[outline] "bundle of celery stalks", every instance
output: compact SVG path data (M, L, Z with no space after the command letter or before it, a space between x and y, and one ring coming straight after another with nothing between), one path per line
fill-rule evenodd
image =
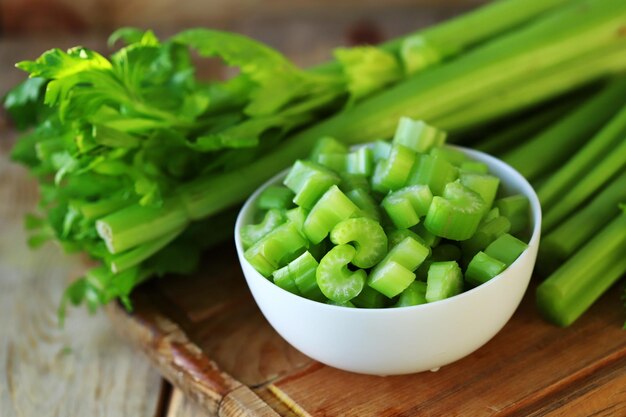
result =
M401 116L425 121L452 134L449 140L492 153L519 169L537 188L545 212L538 270L550 276L538 287L537 298L540 309L554 324L569 325L626 272L626 216L618 208L626 199L626 79L620 76L626 69L626 2L611 0L502 0L383 45L336 49L334 61L301 71L277 51L238 34L202 29L186 30L162 42L151 32L125 28L113 33L110 44L126 44L108 57L86 48L47 51L38 59L17 64L31 76L7 95L4 105L24 134L15 144L11 157L27 166L40 183L40 202L37 212L26 219L34 247L52 238L69 251L82 251L101 263L68 288L62 305L86 303L91 310L118 297L130 309L129 293L144 280L156 276L193 273L207 247L230 237L238 205L266 180L308 153L319 138L329 136L347 145L390 138ZM227 80L198 80L192 55L218 58L239 69L239 74Z

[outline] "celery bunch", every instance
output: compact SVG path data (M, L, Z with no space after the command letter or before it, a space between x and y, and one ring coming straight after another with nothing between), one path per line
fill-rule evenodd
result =
M125 28L113 34L111 42L122 41L127 44L108 57L82 47L50 50L37 59L17 64L32 77L7 96L5 105L19 127L34 126L16 142L12 158L26 165L39 180L41 197L38 213L27 220L33 246L53 238L68 250L85 252L102 264L69 288L65 300L74 303L86 302L91 310L117 297L129 305L128 293L142 281L154 275L192 272L204 248L232 234L233 209L266 179L308 153L316 140L329 134L350 143L390 137L400 115L423 119L448 130L463 130L479 125L562 94L626 68L626 41L619 31L626 23L626 4L609 0L503 0L381 46L336 50L336 61L306 71L299 69L277 51L241 35L204 29L187 30L162 42L151 32ZM239 75L226 81L203 81L196 78L190 50L203 57L216 57L239 69Z

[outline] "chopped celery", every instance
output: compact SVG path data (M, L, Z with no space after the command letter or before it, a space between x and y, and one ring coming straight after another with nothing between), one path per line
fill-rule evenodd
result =
M286 265L302 253L306 248L308 243L293 223L289 222L279 226L266 235L244 252L244 256L252 266L264 276L268 277L277 269Z
M440 147L444 144L447 134L440 130L421 121L416 121L407 117L400 117L392 143L402 145L407 147L418 153L426 153L436 147Z
M486 282L499 274L506 269L507 265L504 263L492 257L481 251L472 258L467 267L465 274L465 280L472 285L477 286Z
M525 251L528 245L510 234L504 234L488 245L484 252L488 255L500 261L509 266Z
M458 169L445 159L439 156L426 155L419 155L408 176L406 183L408 185L423 184L428 186L434 195L442 195L444 189L447 184L455 180L458 176Z
M368 279L368 285L390 298L400 294L415 278L413 271L430 255L430 249L411 237L407 237L391 249L384 258L372 271Z
M500 210L500 214L508 219L511 222L510 233L516 234L524 230L528 226L529 218L529 202L527 197L520 194L513 195L501 198L495 201L495 206Z
M413 228L415 232L421 239L424 242L431 248L437 246L440 242L442 237L437 236L426 229L423 223L419 223Z
M447 261L445 262L435 262L431 264L428 271L427 284L427 288L425 296L428 303L432 302L442 300L458 294L463 290L463 282L461 269L455 261Z
M396 229L387 232L388 242L388 248L389 250L405 239L405 238L410 237L417 241L424 246L428 246L426 242L415 232L409 229Z
M338 141L338 140L328 136L326 136L319 139L315 144L309 156L310 160L315 162L320 163L319 157L323 154L348 154L348 148L345 144Z
M469 162L465 154L461 151L457 149L450 147L435 147L430 150L430 155L436 158L441 158L447 161L453 165L460 168L463 163ZM474 163L482 164L478 162L474 162Z
M354 305L359 308L381 308L385 306L386 302L386 297L381 293L366 284L362 289L361 293L351 300Z
M344 220L337 224L332 230L330 234L330 239L335 245L352 244L357 249L351 263L360 268L371 268L383 259L387 252L387 238L381 225L376 221L366 217L359 217Z
M391 152L392 147L391 143L383 140L379 140L374 142L372 147L374 162L377 163L382 160L387 160Z
M392 146L388 159L377 162L372 179L372 188L377 191L382 192L386 192L396 190L404 186L406 182L411 168L414 164L416 157L415 152L408 148L402 145L396 144Z
M433 197L432 193L427 185L413 185L402 188L387 195L383 200L381 204L389 217L395 226L400 229L408 228L419 223L421 217L424 217L427 213Z
M488 174L489 170L487 165L481 162L475 161L465 161L459 165L460 171L465 172L471 172L479 174Z
M290 209L293 205L294 193L289 189L283 186L273 185L266 188L260 195L256 203L258 208L262 210L277 209Z
M443 193L443 197L435 196L430 206L424 222L426 229L435 235L453 240L465 240L471 237L477 229L483 215L485 204L479 195L458 182L451 182L446 185Z
M286 216L283 211L276 209L271 209L266 212L262 221L258 224L253 224L243 225L241 232L241 240L245 249L247 249L277 227L285 222ZM291 209L295 211L299 209Z
M295 282L293 274L289 270L288 265L276 270L272 274L273 281L276 285L285 290L297 295L300 295L300 292Z
M423 304L427 303L425 295L426 295L427 286L425 282L413 281L400 295L398 300L394 307L404 307Z
M462 172L460 175L460 180L463 185L479 194L485 203L485 210L489 210L492 206L499 186L500 180L496 177L491 175Z
M346 193L347 197L358 207L359 211L359 215L362 217L368 217L379 222L380 220L380 215L378 206L375 201L370 194L366 191L362 189L353 189Z
M294 224L303 235L304 233L304 223L306 218L308 214L307 210L301 207L296 207L286 211L285 214L286 218Z
M359 210L357 206L334 184L317 202L310 211L305 220L303 229L306 236L313 244L317 244L323 240L338 223L350 217Z
M288 264L287 267L300 293L303 297L318 301L323 301L325 298L320 289L317 283L316 276L316 271L319 264L310 252L306 251L300 256Z
M493 218L483 220L472 237L466 240L461 242L461 247L467 259L473 256L478 252L483 250L490 244L499 237L510 232L511 224L507 217L502 216L498 216Z
M283 183L296 194L292 202L306 209L311 209L322 195L333 185L339 184L340 179L336 174L324 167L314 162L298 160L291 169Z
M317 269L316 276L318 285L324 295L329 299L336 302L346 302L357 296L363 289L367 275L364 270L351 271L348 266L356 254L356 249L349 245L340 245L332 248L321 260Z

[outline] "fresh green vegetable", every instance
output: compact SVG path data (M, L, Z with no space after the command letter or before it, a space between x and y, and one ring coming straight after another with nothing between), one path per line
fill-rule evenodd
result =
M108 58L85 48L48 51L38 59L19 64L34 80L7 96L6 104L21 126L37 123L37 127L17 142L12 157L28 166L41 183L40 226L32 242L55 238L68 250L83 251L101 262L115 256L119 265L135 265L118 277L110 270L107 279L86 279L72 287L67 296L71 302L88 301L91 309L117 295L125 298L132 287L152 275L191 270L207 243L196 238L202 230L224 228L216 216L242 201L263 182L309 152L318 137L333 136L348 144L390 137L398 118L406 114L432 123L454 113L458 130L521 109L625 68L626 58L616 52L626 42L616 34L626 19L626 6L607 0L509 0L494 3L420 33L382 46L339 50L335 62L302 72L276 51L243 36L204 29L188 30L162 42L151 32L124 28L110 38L128 43ZM195 77L190 49L202 57L218 57L241 72L226 82L202 82ZM528 86L528 80L542 80L540 90L531 89L524 99L501 107L502 111L474 114L480 100L492 100L514 86ZM368 158L357 158L347 164L364 173ZM576 77L555 77L569 67L576 69ZM406 76L428 66L432 68L414 76ZM170 242L158 250L152 242ZM372 159L382 161L374 148ZM102 277L106 267L94 275Z
M445 262L435 262L431 264L428 271L427 286L425 297L428 302L432 302L442 300L458 294L462 291L463 283L462 271L455 261L449 261Z

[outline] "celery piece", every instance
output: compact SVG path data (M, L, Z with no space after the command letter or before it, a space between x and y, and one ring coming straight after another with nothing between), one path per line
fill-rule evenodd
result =
M380 215L378 206L370 194L366 191L362 189L354 189L347 192L346 195L359 209L359 216L364 217L368 217L380 223Z
M436 246L441 242L441 237L437 236L426 229L423 223L418 223L413 229L418 236L420 237L423 242L427 244L431 248Z
M323 154L348 154L348 148L345 144L341 142L336 139L329 136L325 136L317 140L313 147L312 151L310 152L309 159L315 162L320 163L319 157Z
M399 229L404 229L415 225L420 222L420 218L425 216L432 201L433 197L432 193L427 185L413 185L402 188L387 195L383 200L381 204L394 225Z
M346 157L345 172L352 174L369 176L372 174L374 163L374 158L372 149L368 147L363 146L348 154Z
M426 294L427 287L425 282L413 281L400 295L398 300L394 306L395 307L404 307L418 305L427 303L425 296Z
M468 264L465 274L465 280L469 283L475 286L481 285L499 274L506 269L507 265L504 263L488 255L481 251L479 251Z
M350 301L357 307L362 308L380 308L384 307L386 303L386 299L384 295L371 287L365 285L360 293L354 298Z
M357 296L363 289L367 275L364 270L351 271L348 266L356 254L356 249L349 245L340 245L332 248L321 260L317 269L316 276L318 285L324 295L329 299L336 302L345 302L350 300Z
M287 266L296 286L303 297L317 301L323 301L325 298L318 286L316 276L316 271L319 264L310 252L306 251L296 259L290 262Z
M463 185L479 194L485 203L485 210L489 210L492 206L499 186L500 180L496 177L488 174L464 173L460 173L460 180Z
M487 165L481 162L475 161L464 161L459 166L461 173L466 172L481 174L488 174L489 170Z
M428 153L432 148L443 146L447 133L427 124L421 120L413 120L407 117L401 117L398 123L392 143L405 146L418 153Z
M607 223L619 213L618 203L626 200L626 171L616 177L587 205L542 238L539 250L542 263L553 260L560 264L562 260L566 259L570 256Z
M461 242L461 247L463 250L464 256L468 259L473 256L478 252L483 250L490 244L498 238L506 233L510 233L511 224L507 217L502 216L498 216L490 219L485 218L478 227L477 231L468 239Z
M527 197L521 194L514 195L501 198L495 201L495 205L499 210L501 215L506 217L510 222L510 234L516 234L526 229L528 225L530 213L529 212L529 202Z
M391 152L392 146L390 142L379 140L373 142L372 150L373 154L374 162L377 163L382 160L387 160Z
M506 233L499 237L486 247L484 253L509 266L525 251L528 245L510 234Z
M428 185L434 195L442 195L444 189L447 184L455 180L458 176L458 169L445 159L439 156L427 155L419 155L408 176L406 184L411 185L421 184Z
M427 288L425 296L428 303L445 299L461 293L463 286L463 280L461 270L456 261L448 261L444 262L434 262L429 266L427 281Z
M301 207L296 207L286 211L285 214L286 218L295 225L302 234L304 234L303 227L304 229L304 223L306 218L308 214L307 210Z
M601 295L626 273L626 256L624 256L624 248L626 244L626 214L620 214L608 224L596 235L543 282L538 286L536 292L538 308L542 315L551 322L559 326L569 326L597 300Z
M391 149L388 159L379 161L376 165L372 179L372 188L377 191L381 192L385 192L396 190L404 186L410 171L416 159L416 155L414 151L402 145L394 144Z
M470 238L476 231L483 215L485 204L482 199L478 194L464 186L459 182L452 182L446 185L443 193L443 197L435 196L430 206L424 222L425 229L438 236L453 240L465 240Z
M476 162L474 161L468 161L466 155L461 151L455 148L442 146L443 147L436 147L430 150L430 155L436 158L441 158L447 161L453 165L460 168L463 163L470 162Z
M418 241L410 237L407 237L391 249L384 258L372 271L368 279L368 285L390 298L394 297L402 292L415 278L414 272L417 268L430 254L430 248L422 244Z
M368 285L383 294L389 298L395 297L407 288L415 279L415 274L410 270L391 259L380 264L372 270L368 279Z
M371 188L369 180L367 176L358 174L352 174L343 172L345 173L339 173L341 181L339 185L340 189L346 193L357 189L365 191L368 193L371 191Z
M418 234L413 231L409 229L394 229L396 230L387 231L388 245L388 251L406 238L410 237L417 241L421 244L425 246L429 246Z
M306 217L303 229L305 234L310 241L314 244L321 242L339 222L350 217L360 209L334 184L317 202Z
M347 301L339 302L332 300L328 300L326 303L326 304L343 307L352 308L356 308L356 307L351 301Z
M284 266L301 254L306 248L308 243L293 223L287 222L273 230L244 252L244 256L256 270L264 276L269 277L275 270Z
M293 274L289 271L289 267L288 265L274 271L272 274L273 281L276 285L285 290L297 295L300 295L300 292L295 282Z
M426 281L430 265L435 262L450 261L460 261L462 256L461 250L458 246L451 243L442 243L432 248L431 256L426 259L419 267L416 271L416 279L420 281Z
M287 187L295 193L293 202L309 211L321 196L333 185L339 184L340 179L336 174L324 167L314 162L297 160L285 178L284 183Z
M484 216L482 222L483 223L489 222L490 221L496 218L500 217L500 211L498 207L492 207Z
M376 221L366 217L360 217L356 218L349 218L338 223L332 230L330 234L331 241L336 245L353 244L356 251L351 263L360 268L371 268L383 259L387 252L387 237L381 225Z
M325 167L331 170L336 173L346 172L347 162L347 154L331 153L324 153L317 156L316 162Z
M258 241L277 227L285 222L287 217L283 211L276 209L271 209L266 212L262 221L257 224L248 224L243 226L241 230L241 236L240 236L244 249L248 248Z
M256 203L258 209L262 210L279 209L285 210L291 208L293 204L294 193L289 189L283 186L273 185L266 188L259 196Z

